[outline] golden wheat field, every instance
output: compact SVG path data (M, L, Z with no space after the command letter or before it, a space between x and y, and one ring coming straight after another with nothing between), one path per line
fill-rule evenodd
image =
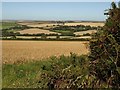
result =
M70 41L16 41L18 40L14 41L10 40L11 41L5 40L0 42L2 42L2 57L3 63L10 63L23 62L27 61L40 60L51 57L52 56L59 56L64 54L65 55L70 55L70 52L76 53L80 55L83 54L87 54L89 52L88 48L86 44L88 44L88 42Z
M42 34L40 33L49 34L61 34L59 33L54 32L47 30L40 29L34 28L30 29L27 29L19 31L17 31L21 34Z

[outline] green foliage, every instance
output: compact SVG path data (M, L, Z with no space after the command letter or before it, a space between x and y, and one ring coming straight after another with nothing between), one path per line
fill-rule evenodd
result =
M56 39L60 39L60 36L58 35L57 34Z
M3 29L11 28L12 27L17 26L21 26L19 25L15 22L1 22L2 28Z
M9 36L13 36L20 35L20 33L15 33L14 31L27 29L32 28L25 25L20 25L15 22L2 22L1 26L2 25L1 29L2 31L2 36L4 37Z
M118 7L120 8L120 0L118 3Z
M82 83L85 82L81 80L80 82L78 79L83 78L87 78L86 75L88 75L89 71L88 73L87 63L88 65L87 57L83 55L84 56L80 56L80 57L73 53L70 54L72 55L67 57L63 55L58 58L54 57L51 57L51 62L50 60L51 65L50 66L46 65L43 65L44 69L43 67L40 75L39 84L39 88L75 88L73 87L77 88L78 86L80 87L84 87ZM81 83L81 86L79 86L78 82Z
M43 65L47 66L47 69L48 71L51 64L49 61L49 60L47 61L41 61L31 62L27 62L21 63L23 62L17 62L14 64L3 64L2 71L2 80L3 88L16 88L14 87L19 88L27 88L25 87L30 88L37 88L38 85L37 85L39 81L37 80L39 80L39 76L43 67Z
M87 33L85 34L82 35L84 36L90 36L92 34Z
M114 2L112 2L112 10L111 8L108 12L109 17L106 21L104 28L103 29L105 30L101 30L101 32L96 33L93 37L93 38L90 42L90 47L91 53L89 57L91 62L90 64L90 68L91 74L95 76L100 82L106 83L107 87L120 88L120 75L119 71L120 63L120 8L117 8Z
M115 2L112 2L111 5L113 9L116 9L117 6L116 6Z
M47 37L44 33L42 36L41 34L41 39L46 39Z
M47 36L43 36L42 38L15 38L17 37L13 35L11 38L2 38L2 40L25 40L30 41L28 40L33 41L33 40L38 41L89 41L91 39L87 38L81 38L77 39L65 38L47 38Z
M74 32L70 30L51 30L54 32L61 33L61 36L74 36Z
M87 79L88 77L88 68L87 68L89 63L88 60L87 56L84 55L80 56L77 55L73 53L72 52L70 56L65 56L63 55L59 57L56 57L54 56L46 60L33 62L25 62L27 63L18 62L14 64L4 64L3 67L2 71L3 75L3 87L10 88L17 87L38 88L50 88L53 83L54 85L54 87L65 88L70 87L68 88L79 87L84 87L84 82L86 82L82 79ZM80 77L82 80L79 81ZM81 85L77 84L80 83Z
M70 36L71 35L72 36L74 32L82 31L91 30L97 30L97 29L101 30L103 28L99 26L97 27L92 27L89 25L87 26L83 25L71 26L67 26L63 25L65 26L59 26L51 28L49 29L52 31L61 33L63 35L69 35Z

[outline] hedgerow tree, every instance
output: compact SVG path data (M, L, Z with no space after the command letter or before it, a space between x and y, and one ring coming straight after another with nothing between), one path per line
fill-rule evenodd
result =
M113 1L111 4L112 8L106 11L108 11L108 12L104 14L108 16L108 19L107 19L105 24L103 28L103 30L99 31L99 32L92 36L92 40L90 42L90 48L91 52L89 56L90 60L90 73L96 77L100 82L101 84L105 82L106 84L107 82L108 87L113 87L117 88L119 87L120 89L120 68L119 70L120 64L120 1L118 4L118 8L117 6Z

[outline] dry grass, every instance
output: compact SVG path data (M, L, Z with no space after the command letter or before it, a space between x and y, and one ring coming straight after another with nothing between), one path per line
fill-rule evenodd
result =
M30 29L27 29L19 31L17 31L21 33L19 34L42 34L40 33L49 34L61 34L59 33L54 32L47 30L40 29L34 28Z
M104 23L100 23L90 22L77 22L79 23L76 22L74 23L65 23L65 25L70 26L84 25L87 26L85 25L96 26L104 26ZM21 22L23 23L20 23L18 24L25 25L32 27L44 27L48 26L59 25L55 23L46 23L42 24L34 23L35 22L31 23L33 22L29 23Z
M85 44L89 42L84 42L68 41L12 41L4 40L6 41L2 41L3 46L2 51L3 51L2 56L3 63L10 63L23 62L28 61L39 60L47 58L51 56L59 56L63 54L66 55L70 55L70 52L76 53L80 55L83 54L87 54L89 51Z
M79 37L72 37L72 39L89 39L93 37L90 36L83 36Z
M46 23L40 24L32 22L34 23L30 22L32 23L27 23L23 22L18 24L25 25L32 27L44 27L49 26L58 25L54 23Z
M91 34L97 32L96 30L89 30L85 31L82 31L73 33L76 35L82 35L87 33Z
M78 23L65 23L65 25L70 26L75 26L80 25L84 25L87 26L85 25L96 26L104 26L104 23L98 23L86 22L82 22Z

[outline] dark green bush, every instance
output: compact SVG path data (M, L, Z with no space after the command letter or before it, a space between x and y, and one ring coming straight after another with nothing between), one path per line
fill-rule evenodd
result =
M112 4L112 9L109 9L107 13L104 13L109 16L107 20L106 21L105 26L102 28L105 30L102 30L98 33L94 35L92 40L90 42L90 47L91 53L89 57L91 62L90 64L90 68L91 74L95 76L101 83L102 86L102 83L106 83L107 87L120 88L120 72L119 74L120 68L119 70L120 64L120 8L116 7L116 5L113 1Z

